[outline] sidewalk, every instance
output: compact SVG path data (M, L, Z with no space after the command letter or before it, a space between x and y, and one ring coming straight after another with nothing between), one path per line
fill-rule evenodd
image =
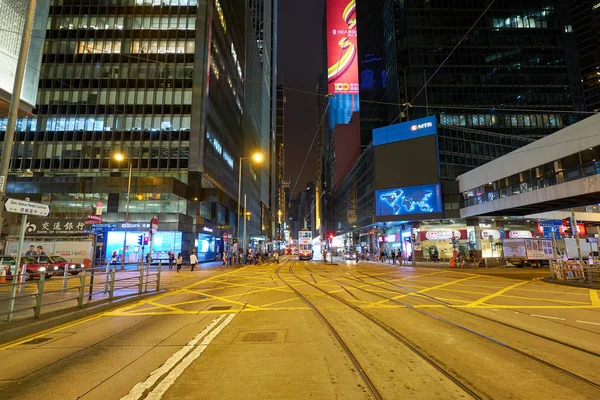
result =
M109 294L104 292L106 279L106 274L102 271L95 271L94 275L93 296L89 299L89 287L85 287L82 309L77 307L81 280L81 274L69 277L67 281L67 290L63 292L63 279L60 275L44 281L43 304L40 319L34 319L33 309L35 305L38 289L38 279L26 282L24 290L17 294L15 310L21 310L14 314L11 322L6 322L6 314L13 281L9 280L4 284L0 284L0 313L5 315L0 315L0 342L4 342L77 319L106 311L165 291L172 290L191 284L199 279L207 278L206 272L217 272L222 263L222 261L201 263L192 273L189 265L184 265L180 273L176 273L176 268L169 270L167 265L161 267L161 276L160 291L156 292L156 276L143 277L142 295L139 291L140 272L133 270L138 265L127 265L125 270L120 270L121 266L117 265L115 276L115 289L113 301L109 299ZM85 284L90 285L91 276L87 270Z

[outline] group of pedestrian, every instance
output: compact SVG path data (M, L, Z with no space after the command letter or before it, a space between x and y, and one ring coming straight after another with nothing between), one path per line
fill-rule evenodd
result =
M385 263L386 261L391 264L395 265L397 260L399 265L403 265L402 250L398 248L397 254L396 251L392 249L389 254L389 256L387 251L382 249L380 252L379 256L379 260L381 263Z
M29 249L26 253L27 256L41 256L46 255L46 254L42 246L40 245L37 246L37 251L36 248L34 245L30 245Z

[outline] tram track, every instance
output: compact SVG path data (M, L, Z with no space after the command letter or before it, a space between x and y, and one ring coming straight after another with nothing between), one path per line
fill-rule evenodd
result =
M285 262L277 267L275 273L280 280L309 306L314 313L327 328L353 365L356 371L360 376L373 398L379 400L385 399L384 398L379 391L352 351L326 317L319 311L317 307L300 292L286 281L280 274L281 269L285 263ZM290 270L293 268L290 262Z
M449 380L469 396L474 399L481 399L486 398L472 388L459 377L449 371L436 360L426 354L416 346L389 326L352 304L339 297L332 294L319 287L315 284L297 275L293 270L293 263L289 267L289 272L293 277L302 282L332 298L358 313L378 327L391 337L415 354ZM383 398L364 369L360 365L356 357L351 350L328 320L309 299L286 281L280 274L281 266L276 269L276 275L307 304L324 323L340 344L359 372L375 398Z
M520 331L542 339L550 341L593 356L600 357L600 353L589 350L558 339L547 336L504 322L493 319L480 314L474 313L462 308L452 307L452 304L425 293L421 293L413 289L387 281L378 277L358 270L357 272L370 278L395 287L405 290L405 292L391 289L387 289L399 294L407 294L412 293L413 295L422 297L442 305L447 308L490 322ZM382 287L350 274L352 280L360 283L379 288ZM581 330L593 334L600 335L599 333L591 330L581 328L551 320L552 323L557 323L564 326ZM317 266L322 272L329 273L318 266ZM530 314L519 311L518 312L528 315ZM518 311L508 308L509 311Z
M588 385L596 389L600 389L600 384L565 369L552 363L525 352L515 347L472 329L443 317L439 316L418 308L413 305L383 295L345 282L341 282L337 279L317 273L321 277L335 281L338 285L343 284L357 290L359 290L382 299L385 299L391 302L417 312L423 315L434 319L459 329L493 344L498 345L521 356L525 357L557 372L565 375L580 382ZM339 300L354 309L364 314L369 315L365 311L341 298L320 288L318 289L325 293ZM381 286L374 285L360 279L360 283L367 284L381 289ZM318 266L316 267L328 275L335 275L324 270ZM310 268L305 267L307 271L316 274ZM595 353L583 350L584 352L596 356ZM477 316L477 314L468 313L468 315ZM435 299L430 296L426 296L430 299ZM496 322L492 318L490 322ZM556 342L561 345L564 343ZM395 292L401 294L407 293ZM577 348L573 348L577 350L582 350ZM513 327L509 324L508 327Z

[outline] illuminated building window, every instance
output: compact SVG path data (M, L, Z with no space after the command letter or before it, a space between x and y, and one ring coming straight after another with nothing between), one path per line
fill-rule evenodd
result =
M221 6L219 0L215 0L216 8L219 19L224 32L226 33L227 31L227 29L223 11Z

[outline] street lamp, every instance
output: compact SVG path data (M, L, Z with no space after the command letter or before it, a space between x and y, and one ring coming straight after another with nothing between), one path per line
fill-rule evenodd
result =
M264 155L259 152L255 152L252 156L248 157L239 157L239 164L238 187L238 192L237 213L237 217L236 236L238 240L238 248L239 246L239 237L240 219L241 197L242 175L242 164L244 160L250 160L256 163L260 163L264 160Z
M121 269L125 269L126 242L127 224L128 224L129 208L131 188L132 168L132 164L131 160L128 160L129 169L128 176L128 184L126 204L125 229L124 233L123 250ZM120 164L122 161L126 160L126 156L122 153L115 153L112 158Z

